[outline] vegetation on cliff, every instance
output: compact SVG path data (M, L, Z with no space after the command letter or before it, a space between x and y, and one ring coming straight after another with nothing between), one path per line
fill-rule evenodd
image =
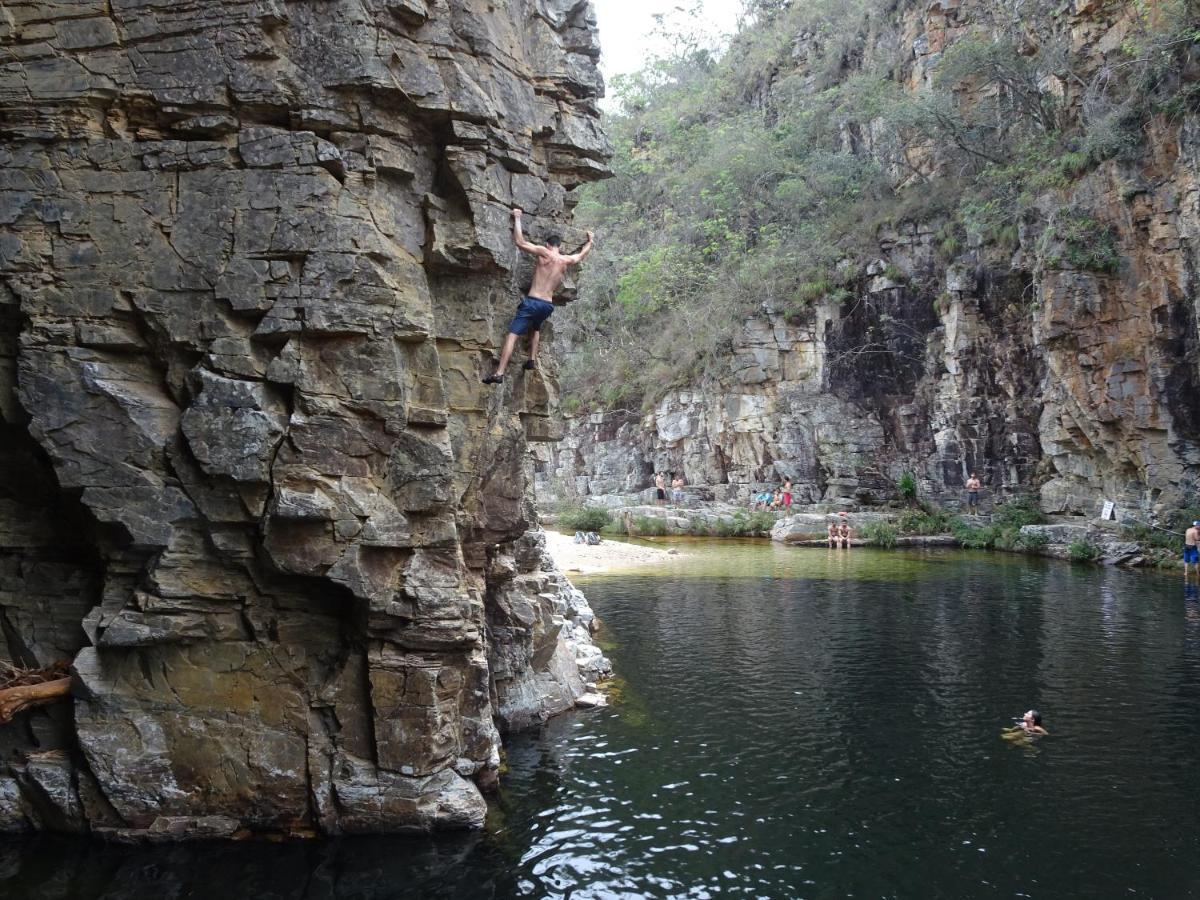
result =
M1108 159L1136 159L1144 152L1150 120L1176 121L1200 107L1200 12L1192 1L1072 4L1047 0L1022 3L913 4L907 0L757 0L748 5L749 23L718 58L683 27L674 33L674 51L614 85L622 109L606 123L616 149L613 180L586 188L578 218L603 238L564 326L572 346L565 381L573 403L595 407L637 405L704 374L729 354L731 332L747 316L765 307L799 319L814 302L841 304L858 295L884 236L915 222L936 228L941 268L968 253L1031 273L1046 267L1111 273L1121 266L1121 252L1100 213L1070 189L1078 179ZM1120 23L1120 46L1080 49L1071 27L1085 16ZM937 308L941 272L888 269L869 274L910 283ZM915 39L914 21L951 10L958 23L952 40L931 28Z

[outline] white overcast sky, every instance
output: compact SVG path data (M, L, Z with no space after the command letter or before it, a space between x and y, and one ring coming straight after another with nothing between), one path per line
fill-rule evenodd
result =
M637 71L654 48L652 34L656 24L653 18L654 14L670 14L678 9L691 9L694 0L593 0L593 7L597 15L601 48L600 68L606 79L610 81L613 75ZM735 29L738 16L742 8L742 0L702 0L704 24L715 34L731 34Z

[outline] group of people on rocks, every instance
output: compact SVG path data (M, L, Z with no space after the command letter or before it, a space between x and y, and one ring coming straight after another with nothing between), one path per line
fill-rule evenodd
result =
M750 505L751 511L763 510L780 511L790 510L793 499L793 491L791 478L787 478L780 487L773 490L767 489L752 495Z
M670 490L670 498L672 505L679 506L684 500L684 491L685 481L682 474L671 473ZM668 473L659 472L655 474L656 505L666 505L668 496L667 491Z

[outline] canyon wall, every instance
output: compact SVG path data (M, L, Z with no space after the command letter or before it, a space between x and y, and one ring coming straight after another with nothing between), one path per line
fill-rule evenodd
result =
M0 730L0 829L42 828L150 838L397 831L480 825L501 758L499 727L524 725L569 707L607 665L590 641L587 604L553 568L536 534L527 444L555 438L553 379L533 372L492 391L482 385L523 280L508 230L511 204L579 238L569 226L575 186L605 174L609 148L598 127L595 23L588 0L9 0L0 14L0 461L0 660L25 669L72 660L72 700L19 716Z
M1194 112L1151 116L1134 156L1108 160L1062 189L1048 189L1037 201L1039 215L1011 224L1015 245L1000 251L969 242L947 262L937 221L899 221L878 234L878 254L851 283L848 300L814 302L805 315L787 317L768 306L730 330L732 349L721 372L651 399L647 408L575 416L561 446L542 448L540 474L547 493L594 495L645 488L653 471L681 472L691 484L711 486L716 496L745 501L753 484L793 478L799 500L875 504L893 498L901 475L914 473L922 497L956 504L969 473L979 472L989 500L1035 492L1048 512L1095 514L1105 498L1137 517L1193 505L1200 474L1200 391L1196 278L1200 257L1200 120ZM910 93L927 86L942 54L957 41L977 35L997 6L975 0L936 0L931 4L901 3L892 24L863 37L848 55L855 59L899 58L896 79ZM1042 76L1064 99L1068 115L1077 115L1085 87L1118 62L1140 6L1080 2L1062 12L1055 26L1081 66L1071 77L1048 70ZM1075 209L1086 209L1112 244L1120 265L1109 271L1072 265L1059 223ZM904 147L906 167L936 178L942 165L936 145ZM891 136L866 130L843 137L860 154L873 155ZM792 40L792 55L801 74L817 36L803 33Z

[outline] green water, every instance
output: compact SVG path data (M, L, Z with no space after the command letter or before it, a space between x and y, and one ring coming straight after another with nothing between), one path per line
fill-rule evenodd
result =
M855 581L906 581L928 577L933 566L960 564L968 559L998 567L1031 565L1027 557L982 551L976 552L936 548L926 551L890 551L861 547L845 550L826 548L797 548L757 538L721 539L675 536L660 538L621 538L627 542L663 550L675 550L678 554L664 557L660 563L623 565L618 562L601 574L570 573L573 582L582 587L623 575L674 579L699 578L845 579Z
M1200 894L1200 594L1172 577L984 553L784 548L761 542L668 541L682 555L654 568L578 579L605 624L604 641L619 674L612 708L562 717L508 742L508 773L484 833L416 841L396 838L290 845L129 848L46 840L0 848L0 896L27 897L863 897L1177 898ZM1043 711L1050 736L1031 743L1002 741L999 731L1032 705Z

